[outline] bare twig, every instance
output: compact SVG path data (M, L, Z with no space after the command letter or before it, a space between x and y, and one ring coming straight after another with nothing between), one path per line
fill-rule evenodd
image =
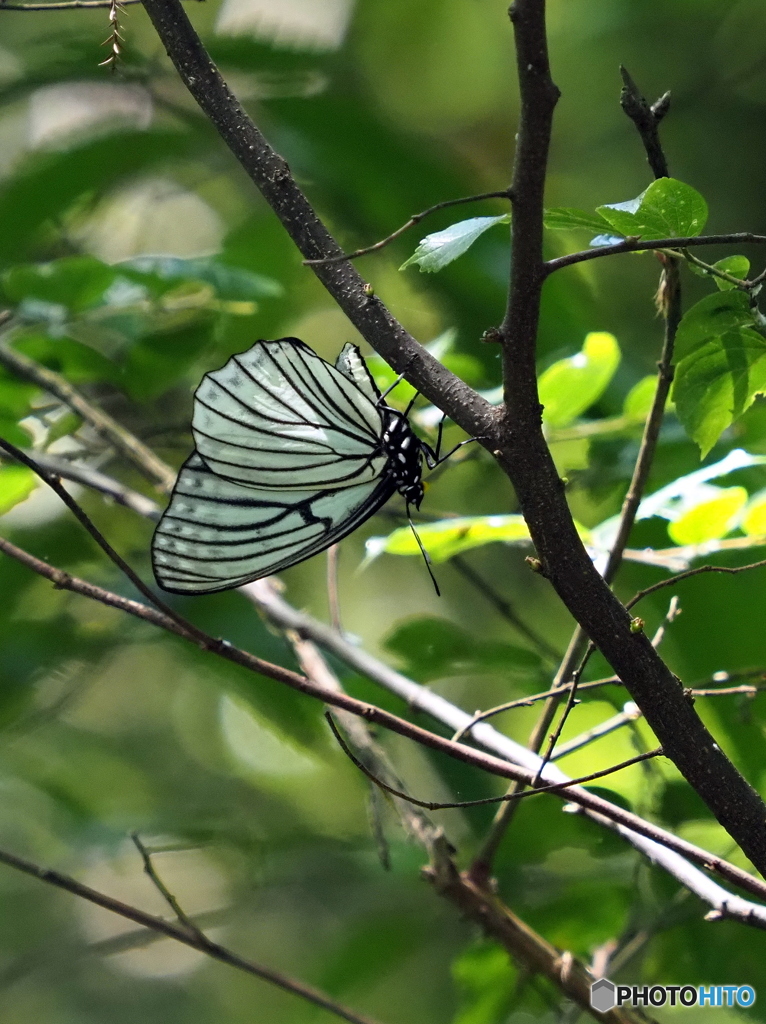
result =
M318 259L311 259L303 260L304 265L312 266L332 264L361 257L381 250L414 226L432 214L440 210L451 207L496 198L511 199L510 189L490 192L440 202L413 216L402 226L385 238L370 246L347 253L338 254Z
M661 581L640 591L624 606L629 610L646 597L658 591L699 575L710 573L718 573L734 575L751 570L766 567L766 559L742 566L734 567L707 565L681 573L669 579Z
M255 976L299 997L353 1024L375 1024L372 1018L359 1014L345 1007L322 992L297 980L240 956L234 952L209 939L194 926L194 932L181 925L174 924L100 892L60 872L42 867L5 850L0 850L0 862L50 885L63 890L156 932L197 950L218 961Z
M43 366L27 356L13 349L4 341L0 341L0 362L10 370L60 399L114 446L119 452L165 492L170 492L175 481L176 473L139 440L107 414L90 402L61 375Z
M30 452L25 453L38 465L56 477L67 479L94 489L119 504L152 521L157 521L160 517L161 511L159 505L151 499L103 473L83 463L37 451ZM8 453L0 453L0 458Z
M678 251L681 256L684 248L709 245L742 244L766 244L766 235L760 235L749 232L734 232L734 233L648 240L632 237L611 245L603 246L570 254L547 261L545 265L546 275L565 267L599 258L626 253L667 249Z
M450 564L481 593L506 621L531 642L541 655L558 661L560 656L554 647L544 637L522 620L510 602L499 594L462 556L456 555L451 558Z
M416 806L430 810L454 809L489 805L548 792L558 792L574 785L581 785L609 775L640 762L663 754L662 747L642 754L606 769L563 783L541 786L534 780L530 788L520 792L508 793L498 796L465 801L445 802L437 802L421 800L389 785L380 779L356 758L343 739L330 713L326 712L325 716L339 744L352 763L376 785L391 795L414 804Z
M30 456L6 440L0 437L0 449L31 470L57 494L108 557L149 601L180 626L189 634L206 644L209 638L181 616L154 593L116 551L101 533L82 508L63 486L58 478L40 465Z
M595 741L640 718L642 713L636 704L632 702L627 702L623 711L561 745L551 755L550 760L555 761Z
M168 889L157 872L152 861L150 852L143 843L137 832L132 832L131 838L142 859L145 872L155 887L171 909L175 914L180 924L192 935L204 944L208 941L201 928L188 917L180 906L176 898Z

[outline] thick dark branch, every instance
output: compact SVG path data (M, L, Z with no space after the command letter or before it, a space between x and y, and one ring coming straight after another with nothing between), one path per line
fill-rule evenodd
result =
M657 654L646 635L632 631L630 616L595 568L576 531L565 498L564 489L543 436L535 369L535 350L544 268L542 258L543 192L552 119L557 93L548 71L543 0L517 0L510 10L515 30L521 98L521 116L512 187L515 196L509 304L503 325L506 422L498 459L513 483L541 563L541 568L570 612L604 655L641 709L666 753L759 870L766 875L766 805L720 749L686 697L682 686Z
M353 1024L377 1024L370 1018L357 1013L341 1005L324 993L299 981L244 958L204 936L198 929L190 931L186 927L169 922L93 889L71 877L51 869L44 868L4 850L0 850L0 863L92 903L155 932L171 938L203 953L211 958L269 982L320 1007Z
M344 255L295 181L286 162L273 149L228 88L189 21L180 0L143 0L145 9L186 87L267 201L306 260L315 261ZM398 323L378 297L367 295L364 281L349 261L328 264L320 261L311 268L360 333L389 364L473 437L493 434L496 417L494 408L435 359Z

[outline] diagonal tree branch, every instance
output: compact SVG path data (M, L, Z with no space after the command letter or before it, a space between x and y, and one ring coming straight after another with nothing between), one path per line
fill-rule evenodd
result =
M427 747L492 774L528 785L536 779L537 772L448 740L375 706L342 693L331 692L298 674L263 660L227 642L210 637L203 649L248 670L274 679L332 706L348 711L366 721L388 729ZM654 860L662 860L662 844L666 844L683 857L719 874L745 890L759 896L766 895L766 884L724 860L677 837L579 787L571 787L564 791L556 790L551 794L608 819L622 832L637 834L637 839L625 837ZM199 645L197 636L189 635L179 623L155 609L107 591L56 568L0 537L0 551L51 581L55 586L114 607ZM766 909L732 896L702 876L693 887L695 892L707 892L705 898L715 907L719 906L729 915L751 924L766 923ZM553 765L548 765L544 777L569 782ZM459 712L458 727L471 719L465 712ZM494 730L487 726L478 726L474 729ZM533 756L522 747L522 755ZM687 864L687 870L692 873L696 870ZM459 711L445 701L448 708Z
M343 252L295 181L285 160L277 154L232 94L192 26L180 0L143 0L145 9L186 87L280 220L306 261L313 261L312 270L361 334L394 368L473 437L491 435L497 418L493 407L425 350L397 321L378 297L369 295L363 279L349 262L326 263L327 258L342 257Z
M536 378L535 351L542 287L546 272L542 257L543 195L553 113L558 93L549 73L544 0L515 0L510 13L514 25L521 98L521 111L512 185L514 214L509 301L502 327L506 411L502 439L496 454L514 486L540 560L541 569L578 623L602 652L641 709L665 751L721 823L760 871L766 874L766 806L759 795L739 773L700 720L679 683L642 632L632 632L630 616L593 565L577 533L565 499L564 488L544 439Z

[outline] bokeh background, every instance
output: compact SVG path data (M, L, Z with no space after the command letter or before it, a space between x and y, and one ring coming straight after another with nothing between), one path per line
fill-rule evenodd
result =
M163 913L127 834L136 829L157 850L157 867L188 913L201 913L213 936L257 959L300 976L389 1024L491 1024L561 1016L555 991L524 975L432 893L418 875L423 858L384 811L392 868L383 870L368 826L368 786L334 747L316 704L97 605L57 590L4 558L0 568L0 845L61 868L119 897ZM26 351L67 376L176 466L189 451L191 395L202 373L261 338L298 335L329 359L357 335L305 267L275 219L181 87L140 6L121 12L125 47L115 75L102 66L108 12L0 13L0 263L4 274L19 265L85 254L110 266L146 255L209 259L247 273L244 293L179 292L159 310L135 310L132 295L115 294L95 305L73 283L42 299L25 292ZM433 202L507 185L517 119L511 30L501 0L212 0L187 9L223 72L344 246L369 245ZM766 7L757 0L551 0L549 16L553 76L563 92L556 117L547 204L588 208L635 197L651 180L640 143L618 104L621 62L651 99L670 89L674 102L662 130L672 172L708 198L711 231L766 230ZM0 1022L6 1024L297 1024L324 1016L301 1001L165 941L139 940L127 923L2 868L0 872ZM619 980L699 984L750 983L766 996L766 959L760 934L730 923L703 923L704 909L616 840L538 798L523 804L496 865L502 895L545 938L586 958L608 939L646 933ZM554 665L449 564L439 567L440 600L419 560L384 556L361 569L366 537L387 533L402 522L399 500L341 545L339 587L344 628L373 652L471 711L545 688ZM508 236L496 228L440 275L398 270L421 236L474 213L441 213L359 267L397 316L424 343L452 330L465 379L485 390L500 384L497 350L479 340L503 315L508 273ZM547 284L538 355L541 369L579 349L588 331L612 331L623 352L620 369L590 419L617 415L628 391L655 366L663 333L653 305L659 267L652 256L624 256L563 271ZM763 575L690 582L663 652L685 683L766 664ZM618 511L639 443L631 430L554 446L578 520L591 528ZM39 489L0 520L1 532L56 564L128 595L132 592L52 496ZM731 843L671 770L638 767L607 782L610 796L725 854ZM556 652L564 650L573 625L548 588L524 565L525 550L493 545L465 557ZM487 455L471 449L432 482L423 509L429 516L515 512L512 490ZM177 602L200 626L284 665L294 665L289 649L240 594ZM728 698L700 709L753 785L764 785L763 702ZM496 793L496 784L394 738L385 744L414 791L431 799ZM151 524L91 494L78 492L100 526L147 579ZM324 555L283 574L288 600L328 619ZM700 455L670 416L649 489L696 469ZM616 736L562 763L574 775L629 756L649 738L640 731ZM766 452L766 414L758 402L709 456L713 461L735 446ZM492 811L440 815L462 862L475 850ZM614 713L625 697L615 688L583 702L567 730L571 736ZM406 714L405 706L336 665L349 691ZM663 573L630 564L617 587L626 597ZM537 713L527 707L497 725L525 743ZM664 525L653 520L638 527L633 545L669 545ZM40 421L41 396L30 394L2 423ZM98 465L133 486L147 489L135 471L106 452ZM759 1003L751 1011L679 1010L690 1020L763 1016ZM587 235L550 236L551 255L586 246ZM643 607L652 628L668 607L664 595ZM734 477L755 492L763 486L762 469ZM693 277L684 282L687 303L708 289ZM476 214L505 212L496 200L477 205ZM71 424L57 450L95 439L72 439Z

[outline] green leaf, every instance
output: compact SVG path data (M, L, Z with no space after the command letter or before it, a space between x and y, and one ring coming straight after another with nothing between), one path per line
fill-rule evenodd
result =
M477 239L490 228L498 224L510 224L510 214L495 216L473 218L456 223L441 231L425 236L419 244L415 252L399 269L403 270L413 264L419 265L422 272L437 272L466 252Z
M5 181L0 191L0 263L13 264L33 246L39 229L47 222L60 218L84 194L102 192L114 182L139 172L145 174L158 164L189 156L191 138L183 132L147 131L128 131L113 134L63 151L34 153L25 159L14 175Z
M714 293L705 297L689 309L680 322L675 341L675 358L679 362L705 342L732 330L753 325L755 320L748 296L739 290L735 290L722 293Z
M712 264L712 268L726 273L741 280L746 279L750 269L750 260L746 257L739 255L734 255L722 259ZM691 271L699 276L713 280L719 290L728 291L736 287L733 283L720 278L693 263L689 262L688 265Z
M582 350L573 356L555 363L541 375L538 384L541 403L544 407L543 420L549 427L563 427L568 425L597 401L607 388L619 364L621 356L618 344L613 335L605 332L592 332L587 335Z
M766 536L766 488L752 496L743 513L740 525L743 532L749 536Z
M644 421L650 413L657 387L657 374L644 377L633 387L626 397L623 406L623 412L625 416L640 422Z
M530 543L528 529L522 515L497 515L454 518L426 524L418 524L418 533L433 562L442 562L471 548L498 541L511 544ZM420 548L408 525L400 528L385 537L371 537L366 541L367 563L383 553L412 556L420 554Z
M515 983L516 972L505 949L493 943L482 942L467 949L452 963L452 975L461 997L458 1011L452 1024L502 1024L507 1018Z
M639 507L636 518L642 520L656 516L672 520L677 519L682 511L698 503L701 486L712 480L721 478L739 470L766 465L766 456L751 454L740 448L731 451L721 460L678 478L644 498Z
M601 234L608 233L611 225L598 213L592 213L574 208L552 208L545 211L544 216L544 226L551 230L586 230L592 233Z
M119 371L116 366L91 347L67 337L52 337L42 332L30 332L18 335L14 341L15 348L49 368L64 375L71 383L78 384L96 381L117 383L119 379Z
M537 673L540 668L540 658L534 652L505 643L480 640L453 621L429 616L416 616L397 624L383 642L386 649L400 658L410 674L420 678L432 678L472 666L500 668L506 671L513 668L521 670L524 674Z
M78 312L99 304L115 277L115 270L95 258L88 256L74 256L40 264L21 264L10 269L2 277L3 292L7 300L13 303L20 303L31 299L62 306L71 312Z
M433 562L443 562L469 549L496 542L525 545L530 543L529 532L522 515L512 514L453 518L425 524L418 524L418 533ZM397 529L388 535L369 538L366 542L366 564L384 553L407 556L421 556L420 549L408 525ZM587 540L588 532L584 527L577 525L582 539Z
M201 258L187 259L165 256L140 256L117 265L122 268L136 271L143 275L152 275L163 281L201 281L211 285L218 298L229 301L250 301L262 298L280 298L285 292L279 281L243 268L227 265L214 258Z
M637 198L626 202L601 206L597 211L614 229L627 236L640 236L647 239L696 236L701 233L707 220L708 210L706 200L692 187L672 178L660 178L654 182Z
M701 500L668 526L668 534L675 543L681 545L695 545L722 538L737 526L740 514L748 499L747 490L743 487L717 488L706 484L701 493Z
M754 331L746 328L740 328L711 339L680 362L676 369L673 393L677 414L687 432L698 444L704 458L724 431L749 408L756 396L766 390L766 339Z
M23 466L5 465L0 468L0 515L4 514L16 505L27 498L38 484L38 478L32 471Z

